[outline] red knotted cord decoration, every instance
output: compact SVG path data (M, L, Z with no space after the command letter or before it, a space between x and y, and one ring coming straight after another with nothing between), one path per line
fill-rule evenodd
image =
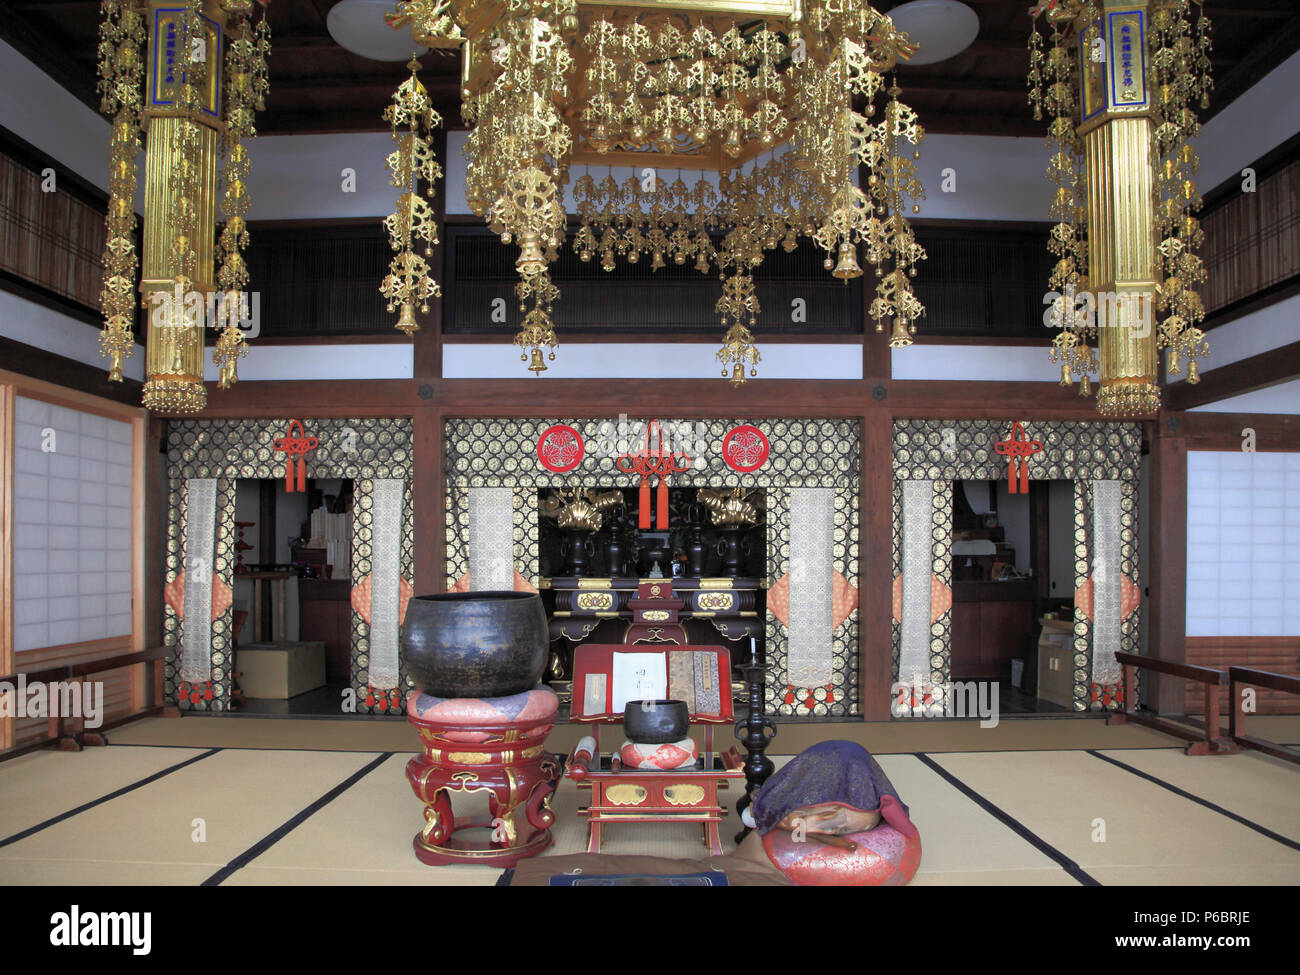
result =
M1043 450L1043 444L1038 441L1030 441L1021 424L1016 422L1009 440L995 442L995 452L1008 457L1008 493L1029 493L1028 463L1028 457ZM1017 472L1019 477L1017 490Z
M299 492L305 491L305 460L302 455L317 448L319 442L317 438L306 436L300 421L293 419L285 436L274 443L274 450L286 452L285 493L293 493L295 489ZM293 435L296 427L297 437Z
M616 459L616 465L621 472L640 475L639 498L639 529L651 528L650 511L650 478L654 477L658 479L656 518L656 527L662 530L668 529L668 493L667 480L670 475L689 471L692 459L684 453L676 452L665 454L663 447L663 435L657 420L652 420L647 428L644 443L639 451L622 454Z

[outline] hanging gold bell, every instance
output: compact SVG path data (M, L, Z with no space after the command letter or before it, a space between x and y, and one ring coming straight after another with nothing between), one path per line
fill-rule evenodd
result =
M542 351L540 348L533 348L531 352L531 361L528 369L538 375L543 371L547 371Z
M410 302L403 302L400 307L400 311L399 320L394 327L404 332L409 336L420 327L415 319L414 312L414 304Z
M889 342L889 347L894 348L903 348L913 345L913 340L901 320L896 318L894 321Z
M1188 362L1187 378L1186 381L1189 385L1199 383L1199 373L1197 361L1193 359Z
M1069 365L1067 364L1061 366L1061 378L1059 384L1063 387L1068 387L1072 385L1071 372Z
M546 270L546 262L537 233L526 233L522 236L520 245L521 249L517 264L517 270L522 277L530 277L540 274Z
M1091 385L1089 376L1085 373L1080 380L1079 389L1079 393L1080 397L1087 397L1091 395Z
M863 272L857 261L856 254L856 247L846 239L840 243L838 253L838 262L833 271L833 276L844 281L860 277Z

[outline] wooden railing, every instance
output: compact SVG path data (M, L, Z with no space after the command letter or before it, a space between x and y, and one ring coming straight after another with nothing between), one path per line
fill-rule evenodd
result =
M1149 657L1117 652L1114 656L1123 667L1123 698L1125 710L1108 716L1108 724L1136 723L1189 741L1184 752L1189 755L1224 755L1237 753L1240 749L1231 736L1223 736L1219 725L1220 717L1219 688L1227 682L1223 671L1201 666L1175 663ZM1135 676L1138 668L1152 672L1181 678L1201 684L1204 692L1203 731L1199 734L1189 726L1136 711Z
M1289 762L1300 764L1300 752L1282 745L1242 733L1242 722L1245 716L1239 685L1260 687L1300 696L1300 677L1236 666L1230 666L1228 673L1230 693L1232 698L1232 707L1229 713L1229 732L1231 740L1239 746L1254 749Z
M178 716L180 710L165 703L165 660L176 649L172 647L159 647L100 659L64 664L21 674L27 686L65 682L76 686L78 695L85 678L120 668L152 663L153 695L154 705L104 724L95 729L86 729L81 707L73 716L62 715L57 700L49 700L48 730L46 738L0 753L0 762L54 743L60 750L80 750L84 746L106 746L105 730L146 716ZM0 684L17 685L20 674L0 676Z

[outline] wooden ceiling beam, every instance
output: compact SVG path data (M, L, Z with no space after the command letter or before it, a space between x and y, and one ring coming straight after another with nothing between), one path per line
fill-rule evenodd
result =
M1259 390L1300 378L1300 340L1208 371L1195 386L1182 382L1167 388L1168 409L1183 411Z

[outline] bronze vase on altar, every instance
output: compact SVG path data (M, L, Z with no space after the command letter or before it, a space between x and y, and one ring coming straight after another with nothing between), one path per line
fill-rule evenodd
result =
M580 577L588 574L591 566L591 559L595 554L594 532L589 529L561 529L561 554L564 559L565 575Z
M750 543L745 534L748 528L742 526L727 526L719 529L721 535L716 544L716 552L722 560L722 572L724 576L737 577L741 574L744 560L750 552Z

